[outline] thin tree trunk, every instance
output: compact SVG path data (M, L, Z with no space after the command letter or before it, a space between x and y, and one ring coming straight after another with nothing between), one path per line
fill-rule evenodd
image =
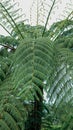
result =
M31 113L29 113L28 119L26 125L26 129L24 130L41 130L42 116L43 107L42 109L43 95L43 89L41 89L42 93L42 97L37 91L37 94L39 99L38 101L35 97L34 100L34 102L33 109Z

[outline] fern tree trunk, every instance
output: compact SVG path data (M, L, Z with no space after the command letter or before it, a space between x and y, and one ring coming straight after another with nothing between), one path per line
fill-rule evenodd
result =
M33 109L31 113L29 113L27 122L26 123L26 128L24 129L29 130L41 130L42 116L43 106L42 108L43 98L43 89L41 88L42 93L42 97L37 91L37 93L39 100L37 100L34 96L34 102Z

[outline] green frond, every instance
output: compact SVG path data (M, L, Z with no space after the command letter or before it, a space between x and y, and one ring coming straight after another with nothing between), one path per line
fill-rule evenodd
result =
M0 129L2 130L6 130L4 129L9 130L10 130L10 129L6 123L1 119L0 120Z
M14 88L18 90L21 88L21 95L24 91L26 94L26 88L28 88L27 90L32 92L34 88L34 83L39 89L39 85L40 86L44 87L44 81L47 80L47 76L49 73L49 67L51 67L50 64L52 63L52 59L53 53L52 55L53 51L52 48L53 48L48 38L44 39L46 38L39 38L41 39L34 40L30 39L25 41L23 41L23 44L19 46L17 50L16 49L15 58L15 62L13 67L14 69L13 79L13 83L15 84ZM43 67L43 71L42 69ZM34 94L33 95L34 97Z
M5 129L10 130L10 129L15 130L13 129L18 130L23 130L24 125L23 120L26 120L27 114L24 113L28 113L27 112L25 109L27 108L24 108L23 103L24 102L22 102L15 98L18 98L16 97L15 97L13 91L12 91L13 89L11 79L11 70L12 72L10 65L11 67L12 61L13 60L9 58L11 58L9 53L9 56L5 51L5 50L2 51L1 49L0 56L0 71L1 69L0 75L1 73L0 80L1 78L0 87L0 98L1 96L0 103L0 123L1 123L0 127L1 125L0 129L3 130ZM21 108L18 107L22 106L21 107ZM22 114L23 112L24 114Z
M63 126L61 130L63 130L67 129L68 130L73 128L73 124L72 121L73 123L73 118L72 113L68 115L66 120L67 121L63 123Z
M66 17L67 18L56 23L53 23L53 24L50 28L47 33L47 35L50 39L54 41L55 40L59 38L60 38L65 35L66 36L70 35L68 36L72 35L73 21L72 19L69 19L69 15ZM70 15L73 15L73 13L72 11Z
M15 8L16 8L16 5L17 3L13 3L13 6L12 3L11 3L12 1L6 0L6 1L3 0L0 2L0 24L12 36L11 34L11 31L8 31L14 29L16 27L18 33L21 37L23 39L23 36L20 30L19 30L19 27L17 26L17 23L19 21L20 18L20 16L18 17L18 13L19 13L20 9L15 9L15 10L12 9L14 8L15 5ZM17 19L17 18L19 18ZM9 28L9 29L8 29Z
M53 0L53 2L49 12L47 18L44 29L42 36L44 36L44 35L48 22L50 16L53 8L55 4L56 0Z
M20 122L22 119L21 115L17 108L11 104L7 103L6 105L5 103L4 110L8 112L9 112L16 121Z
M57 106L58 108L58 104L59 106L62 100L63 102L67 100L67 97L71 95L72 94L68 92L71 90L72 92L73 90L72 84L73 78L72 74L71 74L73 70L72 67L73 63L71 57L73 57L73 52L67 48L60 48L60 50L58 45L57 48L58 46L58 50L54 50L56 51L55 57L56 55L56 58L55 71L51 71L52 73L51 72L51 77L49 77L50 89L48 90L48 94L49 102Z
M1 49L0 52L0 80L3 82L7 76L7 75L11 62L10 58L8 58L8 54L6 53L8 53L5 49ZM1 86L0 88L1 90ZM1 83L0 82L0 84L1 84Z
M15 121L12 117L8 112L4 112L3 115L3 120L6 122L10 129L15 130L13 129L18 130L19 129Z
M4 121L3 122L2 125L4 123L5 124L9 127L7 128L14 130L15 129L16 130L20 130L18 129L23 130L24 126L24 121L26 120L27 114L24 112L28 112L26 111L26 107L25 109L22 103L20 103L22 102L17 99L13 97L11 99L11 96L9 100L8 98L7 100L3 102L3 106L1 101L0 104L1 102L0 113L0 122ZM21 108L18 107L21 106ZM5 126L4 127L5 129Z

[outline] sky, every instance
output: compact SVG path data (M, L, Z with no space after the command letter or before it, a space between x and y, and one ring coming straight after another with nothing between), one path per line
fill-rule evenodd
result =
M50 17L49 24L52 24L53 22L57 21L57 19L61 19L61 17L64 17L64 15L66 15L66 11L67 9L69 10L68 8L73 8L72 4L73 5L73 0L57 0L57 5L52 15L51 15L51 18ZM26 14L26 20L28 18L29 19L30 18L30 10L33 0L14 0L15 2L19 2L19 7L22 8L23 12ZM0 27L0 34L7 35L7 33L4 31L2 27ZM48 4L48 1L52 1L52 0L46 0ZM35 2L36 0L34 0ZM70 6L69 4L71 4ZM34 13L34 12L31 12ZM48 15L46 14L46 15ZM45 1L45 0L44 0ZM72 6L72 7L71 6Z

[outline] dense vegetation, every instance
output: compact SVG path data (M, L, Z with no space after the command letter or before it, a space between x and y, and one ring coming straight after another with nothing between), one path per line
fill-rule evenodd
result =
M10 34L7 36L0 35L0 46L1 44L0 51L0 130L73 130L73 22L72 18L73 12L70 13L67 18L58 22L54 23L50 28L51 29L46 29L49 17L55 3L55 0L53 0L53 3L49 12L45 26L37 25L38 26L33 26L26 24L23 21L17 22L17 19L20 19L20 16L18 14L19 9L18 9L14 11L13 8L16 4L14 2L13 4L8 0L2 0L0 3L0 25ZM45 99L44 97L45 93L47 95Z

